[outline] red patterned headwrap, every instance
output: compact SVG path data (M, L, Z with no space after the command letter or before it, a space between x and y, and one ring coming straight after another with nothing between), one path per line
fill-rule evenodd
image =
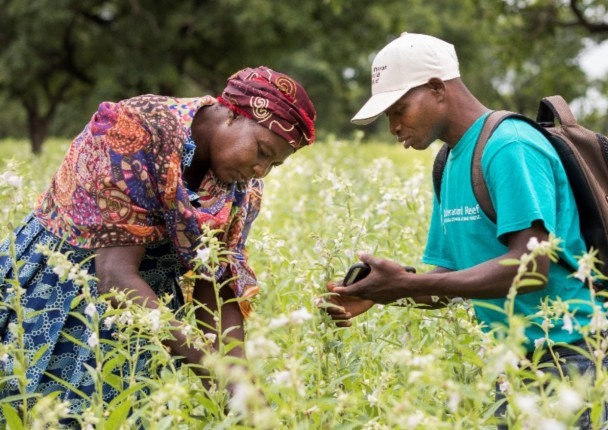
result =
M227 85L218 101L232 110L255 121L282 137L296 150L306 145L313 143L315 136L314 122L316 118L316 114L313 104L302 86L292 78L286 75L263 66L255 68L247 68L237 72L227 79Z

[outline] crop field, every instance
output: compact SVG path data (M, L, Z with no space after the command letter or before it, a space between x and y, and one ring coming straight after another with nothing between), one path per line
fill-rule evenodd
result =
M231 384L234 394L228 399L223 389L205 388L185 366L177 367L158 341L163 335L163 315L160 329L149 330L150 319L135 308L130 311L143 317L124 323L123 332L146 342L154 375L142 380L135 378L111 404L104 403L100 396L92 396L90 409L77 417L82 428L93 429L284 429L318 430L377 429L495 429L495 387L509 398L512 428L558 430L573 428L578 413L590 407L597 421L608 391L608 380L602 370L597 382L581 376L570 380L548 379L542 368L524 359L521 335L525 321L510 314L510 328L495 328L500 335L495 338L481 330L474 317L470 303L457 300L445 309L429 311L411 306L377 306L354 320L351 328L338 328L318 308L319 298L326 294L325 282L340 279L361 250L426 271L420 260L425 243L432 202L431 167L435 148L425 152L406 151L396 143L360 143L355 135L348 141L330 137L298 152L266 178L263 205L248 239L249 258L260 284L260 293L254 301L254 311L246 324L247 365L233 368L228 360L211 354L205 362L215 376L218 388ZM39 159L28 154L26 141L0 141L1 175L0 194L3 237L27 213L59 164L69 142L60 140L49 141ZM72 415L69 406L51 396L30 402L19 397L0 400L7 429L60 428L60 419ZM97 380L111 379L111 364L119 356L96 350L105 365L90 371ZM17 345L0 346L0 361L12 356L28 361ZM89 324L103 324L108 315L96 315ZM116 350L128 351L129 345L117 341ZM598 360L607 346L598 344ZM12 376L0 374L0 385ZM546 310L549 319L561 315Z

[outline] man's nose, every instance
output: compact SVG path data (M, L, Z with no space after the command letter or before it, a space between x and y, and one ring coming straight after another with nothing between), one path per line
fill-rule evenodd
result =
M390 118L389 119L389 129L392 135L397 135L398 133L401 129L401 125L398 120Z

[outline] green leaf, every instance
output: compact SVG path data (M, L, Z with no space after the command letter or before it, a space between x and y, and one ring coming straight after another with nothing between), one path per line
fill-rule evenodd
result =
M518 266L521 264L520 260L516 259L508 258L509 259L500 260L499 264L506 266Z
M117 429L127 420L132 404L128 398L127 400L117 405L113 406L110 410L112 411L106 422L109 429Z
M534 279L526 278L519 281L518 286L519 287L539 286L544 284L544 281L539 279Z
M7 430L17 430L24 429L23 423L17 412L13 407L8 404L3 404L2 407L3 414L6 420L7 426Z
M49 346L48 344L45 344L39 348L36 353L32 358L31 364L33 365L34 364L41 358L44 353L48 350Z
M50 373L46 372L45 371L45 375L57 382L68 389L72 391L79 396L84 399L87 399L88 397L85 393L75 387L64 380Z

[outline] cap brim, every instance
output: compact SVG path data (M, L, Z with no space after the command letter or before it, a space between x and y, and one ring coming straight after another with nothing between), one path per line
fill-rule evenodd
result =
M395 91L385 92L372 96L357 113L351 120L352 123L358 125L365 125L369 124L375 120L387 109L403 96L410 89L401 89Z

